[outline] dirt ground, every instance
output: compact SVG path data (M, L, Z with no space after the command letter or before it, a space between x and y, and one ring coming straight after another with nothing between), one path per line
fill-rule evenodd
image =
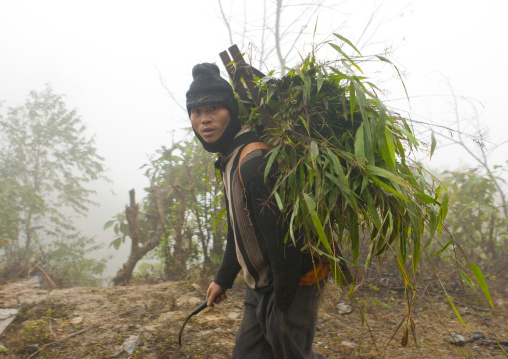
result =
M35 287L27 281L0 286L0 309L16 308L20 310L15 319L0 336L0 358L205 358L212 359L231 358L235 335L242 318L244 285L242 279L238 280L227 301L211 309L206 309L189 321L184 331L182 348L178 344L178 335L185 318L203 301L208 280L202 279L200 283L172 282L105 288L74 288L59 290L46 290ZM407 321L396 331L408 312L404 291L396 277L382 275L357 288L353 300L335 284L331 283L325 288L313 350L330 358L505 358L495 341L495 337L508 348L508 277L494 278L488 282L494 304L493 311L480 291L466 295L461 284L452 282L446 286L469 330L459 321L444 294L427 281L432 301L422 287L414 299L412 309L417 346L409 324L407 347L401 345ZM461 334L466 342L459 346L450 343L450 333ZM361 326L361 312L365 319L365 326ZM130 347L126 344L130 339L135 344ZM387 304L389 308L384 307L376 300Z

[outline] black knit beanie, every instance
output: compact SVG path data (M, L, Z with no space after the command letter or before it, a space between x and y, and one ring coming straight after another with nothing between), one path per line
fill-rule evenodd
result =
M197 137L208 152L218 153L216 152L224 153L227 149L236 134L242 128L238 119L238 103L232 88L228 82L220 76L220 71L217 65L210 63L196 64L192 70L193 81L186 94L186 104L189 115L192 108L197 106L213 104L220 104L229 110L230 118L229 123L222 136L215 143L207 143L195 132Z

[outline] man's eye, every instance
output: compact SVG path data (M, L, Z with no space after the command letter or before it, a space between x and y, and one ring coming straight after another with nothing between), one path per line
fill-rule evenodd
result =
M210 111L215 111L217 108L217 106L210 106Z

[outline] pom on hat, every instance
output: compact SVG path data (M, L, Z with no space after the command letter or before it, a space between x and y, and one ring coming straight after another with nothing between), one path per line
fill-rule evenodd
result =
M217 65L212 63L203 63L195 65L192 71L193 80L186 94L186 104L189 115L192 108L198 106L212 104L221 104L229 110L231 119L236 120L238 113L238 103L232 88L228 82L220 76L220 71Z

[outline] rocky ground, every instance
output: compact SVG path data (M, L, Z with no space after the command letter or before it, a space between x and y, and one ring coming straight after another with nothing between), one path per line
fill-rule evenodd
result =
M13 320L0 336L0 358L206 358L213 359L230 358L236 332L242 318L242 301L244 285L240 278L226 301L212 309L206 309L188 322L184 332L182 346L178 346L178 335L185 318L203 301L208 279L200 283L172 282L105 288L74 288L59 290L47 290L35 287L30 281L14 283L0 287L0 309L19 309L18 313L0 315L0 325L10 315ZM324 292L314 349L329 358L501 358L506 357L495 341L496 336L508 352L508 300L507 277L488 281L495 306L493 311L481 293L465 296L461 285L451 283L447 288L469 330L460 322L443 293L428 283L432 301L422 288L413 301L412 309L417 345L411 331L411 322L404 321L408 308L404 290L394 277L387 276L368 281L357 289L353 300L333 284L328 285ZM407 345L402 347L407 322ZM454 344L450 343L451 334L456 339ZM365 320L362 328L362 312Z

